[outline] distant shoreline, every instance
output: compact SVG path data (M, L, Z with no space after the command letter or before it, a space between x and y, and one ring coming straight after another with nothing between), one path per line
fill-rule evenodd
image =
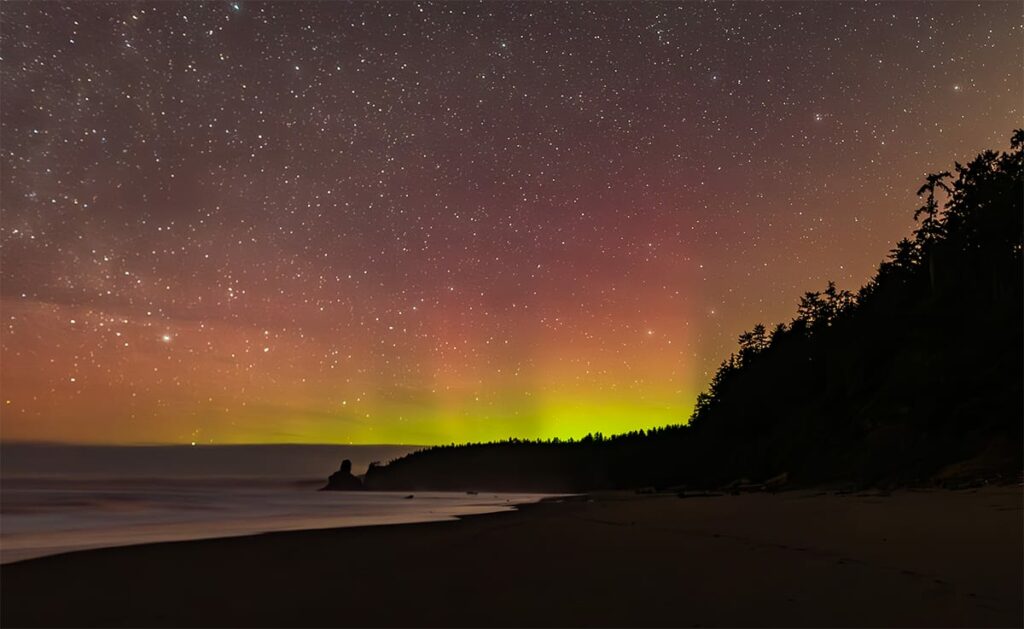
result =
M422 446L381 445L283 444L205 445L137 445L65 444L0 441L0 478L31 476L74 476L156 478L179 476L205 477L222 476L299 477L325 479L345 457L353 461L355 471L360 474L374 461L386 462L422 448Z

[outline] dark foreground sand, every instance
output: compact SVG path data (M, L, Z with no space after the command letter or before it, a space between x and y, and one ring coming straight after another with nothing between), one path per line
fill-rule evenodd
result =
M896 492L890 496L816 495L812 492L679 499L674 496L607 495L530 506L517 512L472 517L456 522L269 534L244 538L162 544L79 552L0 567L0 622L4 627L52 625L77 626L1017 626L1024 624L1021 488L1014 486L973 491Z

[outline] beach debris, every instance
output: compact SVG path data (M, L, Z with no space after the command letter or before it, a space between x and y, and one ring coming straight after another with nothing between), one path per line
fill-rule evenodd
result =
M677 492L677 497L682 498L715 497L725 496L722 492L706 491L686 491L685 490Z
M762 483L765 489L770 492L778 491L788 484L789 480L788 472L783 472L766 480Z
M721 488L732 495L738 495L742 493L766 492L773 492L778 491L787 484L789 479L788 472L783 472L764 481L759 483L755 483L746 478L741 478L736 480Z

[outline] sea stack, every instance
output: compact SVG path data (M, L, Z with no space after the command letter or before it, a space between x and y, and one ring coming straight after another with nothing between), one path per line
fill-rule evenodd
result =
M327 483L321 490L338 491L357 491L363 489L363 485L359 478L358 478L351 473L352 464L350 460L346 459L342 461L339 470L329 476Z

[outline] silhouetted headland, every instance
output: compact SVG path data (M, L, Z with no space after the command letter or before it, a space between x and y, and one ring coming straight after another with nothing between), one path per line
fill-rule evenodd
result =
M911 238L901 239L870 281L854 294L829 282L825 290L801 296L794 320L770 328L760 323L739 337L739 349L722 363L687 424L606 437L598 433L579 440L522 441L443 446L420 451L369 469L364 482L369 489L411 489L563 491L640 487L769 488L830 483L883 486L923 483L954 487L1018 478L1022 467L1022 346L1022 219L1024 131L1013 132L1010 152L985 151L967 164L956 163L953 171L929 175L918 193L925 203L912 214L919 223Z

